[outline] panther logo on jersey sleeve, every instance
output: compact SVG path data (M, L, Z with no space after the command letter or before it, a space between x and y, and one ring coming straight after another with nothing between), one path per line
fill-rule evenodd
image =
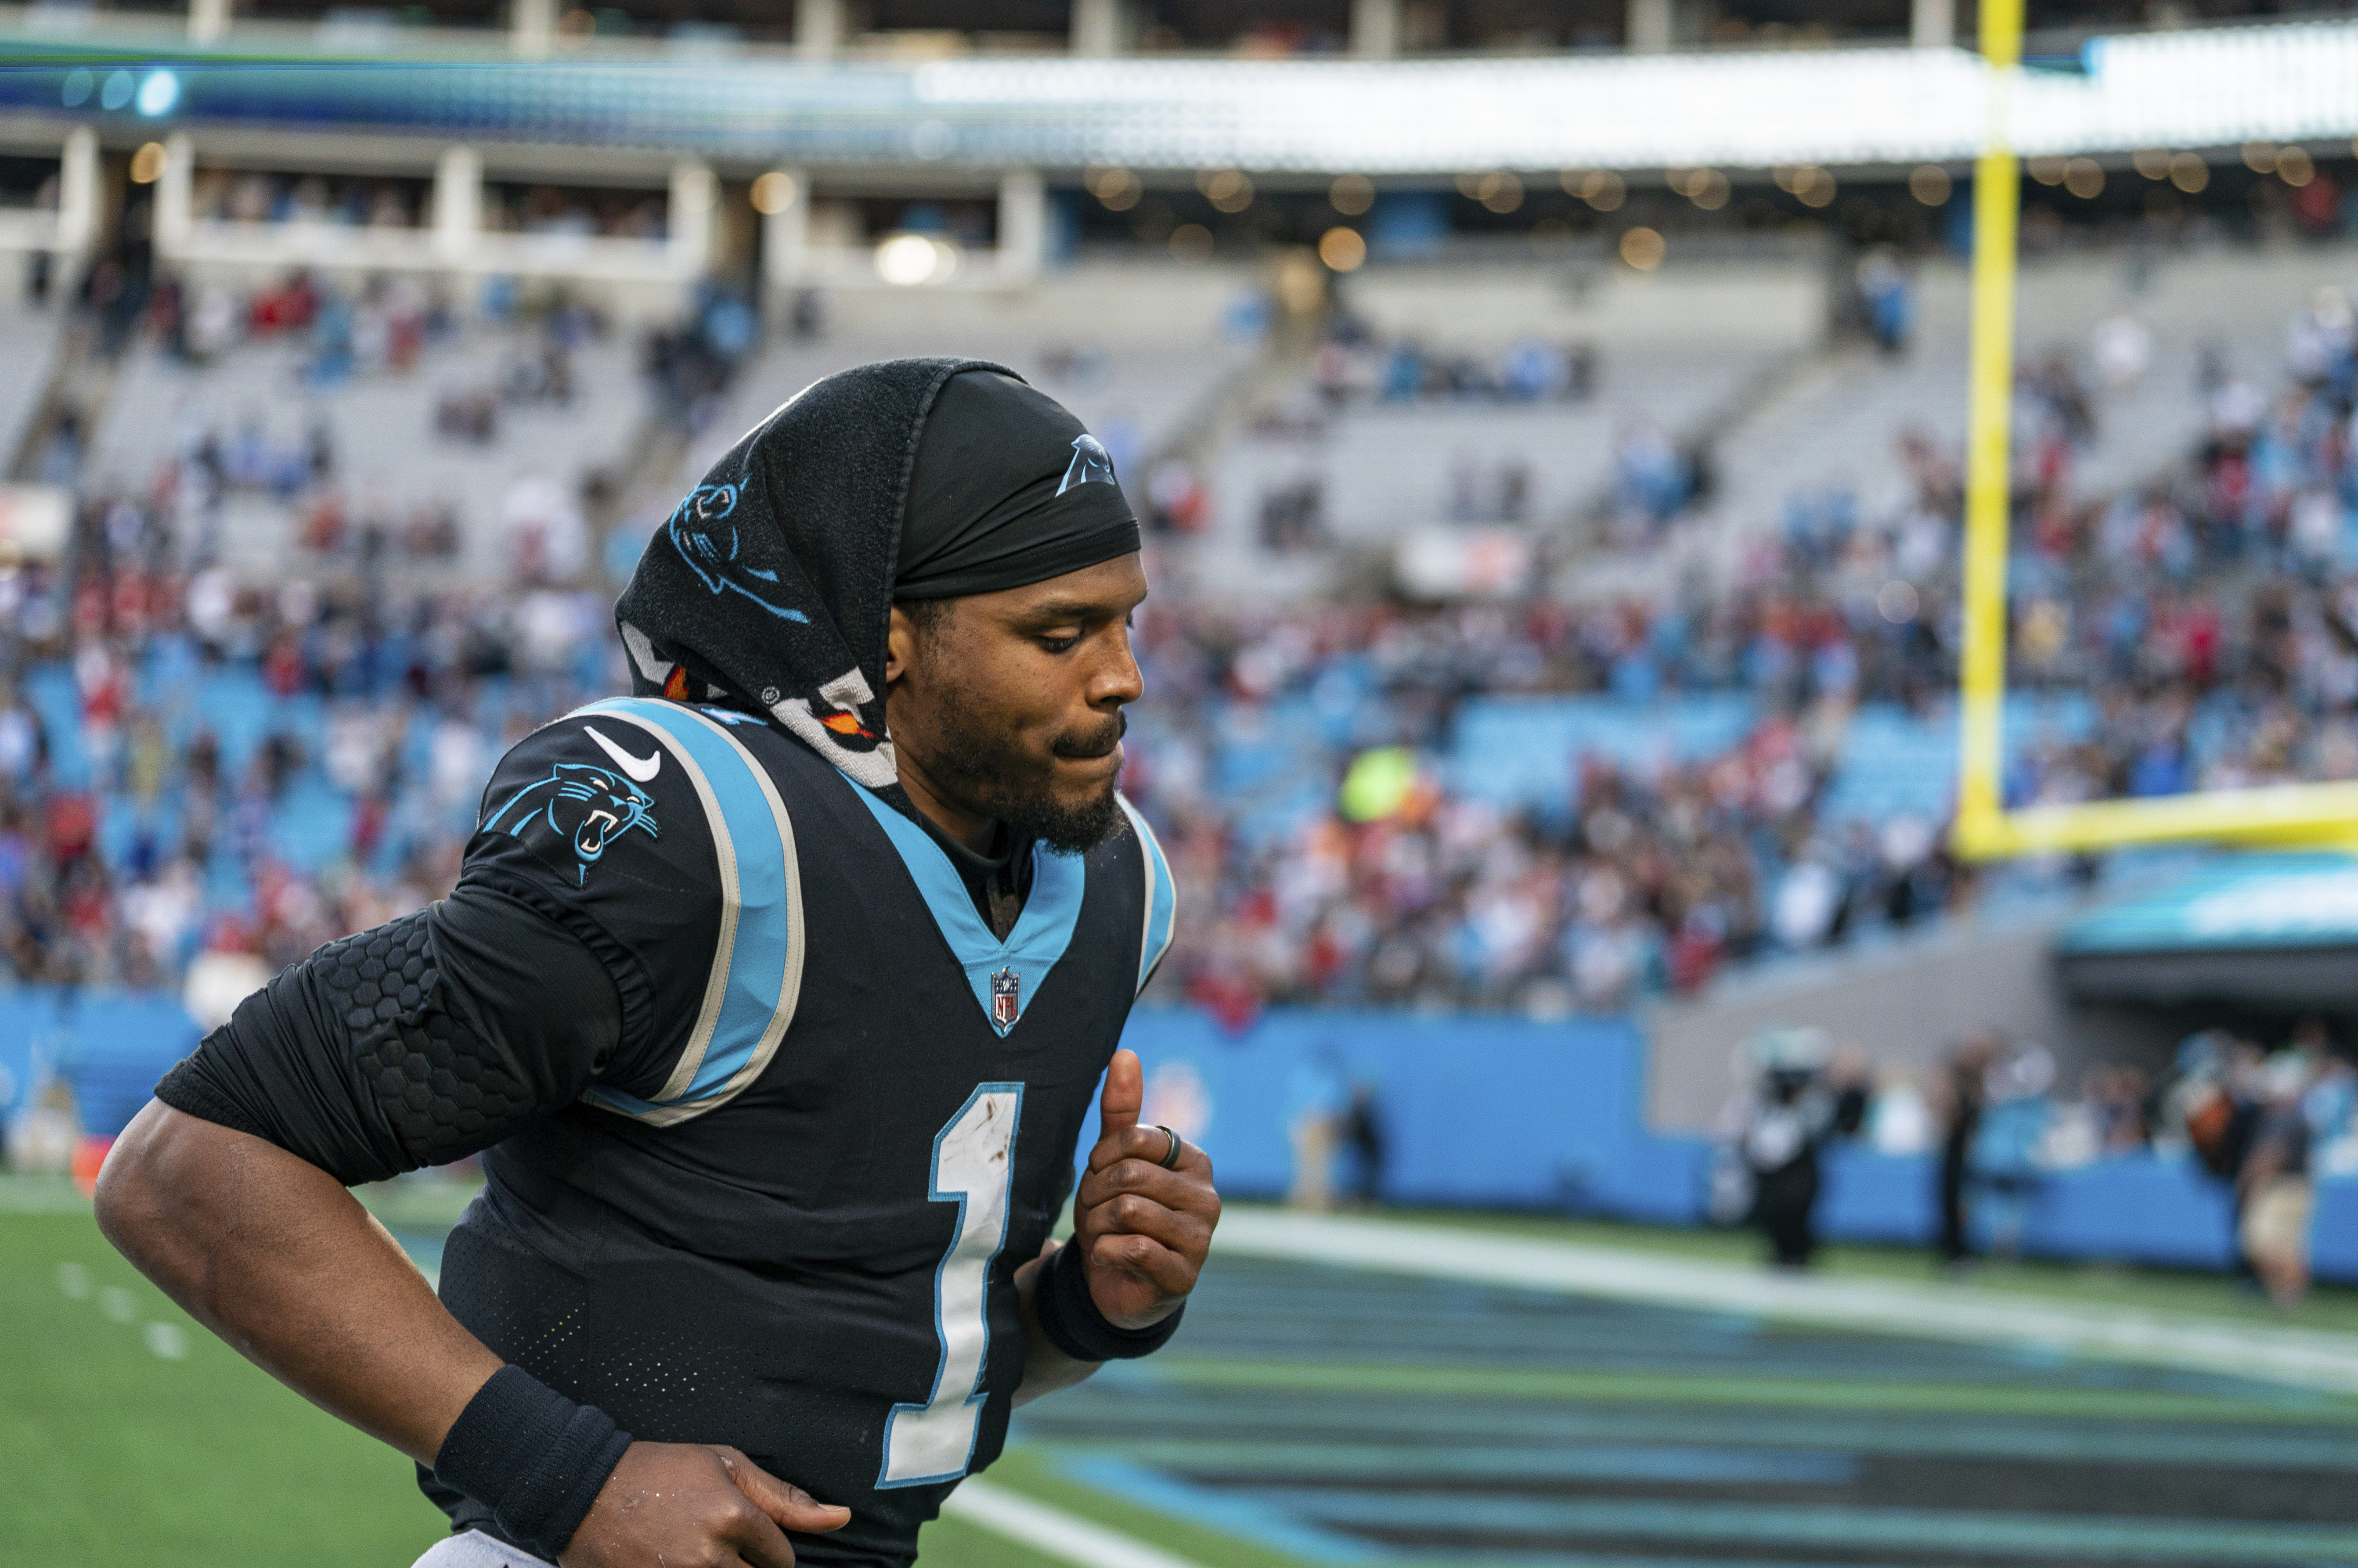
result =
M635 830L658 837L652 797L635 784L611 770L589 763L554 763L550 774L512 795L481 825L485 831L503 830L519 838L534 825L545 826L576 857L578 881L586 884L587 872L618 839Z

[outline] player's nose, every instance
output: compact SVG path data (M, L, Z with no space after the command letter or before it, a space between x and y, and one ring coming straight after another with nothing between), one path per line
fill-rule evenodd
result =
M1139 700L1143 693L1143 675L1132 651L1127 627L1116 627L1107 654L1092 673L1087 688L1087 697L1092 708L1120 707Z

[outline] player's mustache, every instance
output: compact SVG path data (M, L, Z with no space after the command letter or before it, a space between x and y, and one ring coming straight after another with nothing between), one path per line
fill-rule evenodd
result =
M1085 735L1067 733L1059 737L1051 743L1051 752L1061 759L1095 760L1108 756L1119 746L1126 732L1127 723L1126 713L1118 711L1102 727Z

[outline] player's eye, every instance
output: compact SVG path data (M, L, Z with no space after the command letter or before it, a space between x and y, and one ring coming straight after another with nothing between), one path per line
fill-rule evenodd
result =
M1052 635L1040 638L1041 646L1052 654L1060 654L1070 651L1076 646L1080 639L1077 635Z

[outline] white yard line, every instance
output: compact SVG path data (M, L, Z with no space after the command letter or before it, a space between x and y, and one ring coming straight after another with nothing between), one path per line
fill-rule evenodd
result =
M943 1513L1033 1548L1076 1568L1200 1568L1197 1564L1122 1533L985 1480L969 1477L945 1499Z
M1642 1302L1791 1322L1969 1342L2034 1346L2179 1368L2245 1377L2334 1393L2358 1394L2358 1336L2042 1300L1972 1286L1771 1273L1764 1270L1541 1238L1485 1234L1377 1217L1234 1208L1223 1217L1215 1245L1217 1251Z

